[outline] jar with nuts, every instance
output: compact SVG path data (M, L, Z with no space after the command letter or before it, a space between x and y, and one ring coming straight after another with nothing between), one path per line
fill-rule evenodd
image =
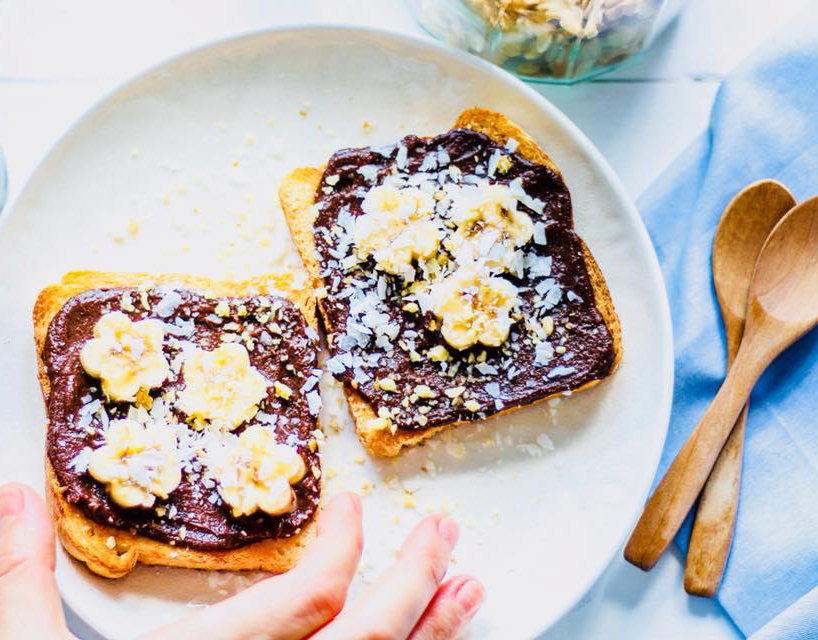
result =
M507 69L526 80L566 84L570 84L594 77L611 69L644 49L669 21L678 14L683 0L407 0L418 22L434 36L456 47L476 54Z

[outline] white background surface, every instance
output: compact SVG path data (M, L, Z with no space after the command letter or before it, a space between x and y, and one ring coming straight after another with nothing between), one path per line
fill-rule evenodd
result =
M6 152L12 199L55 139L94 102L135 73L187 48L218 38L277 25L311 22L349 22L420 34L399 0L308 0L271 2L262 0L225 3L198 1L119 3L8 0L0 5L0 144ZM704 127L720 78L796 12L804 0L777 0L773 14L769 4L754 0L690 0L678 23L672 26L647 54L613 74L592 83L570 88L543 87L542 92L580 126L613 165L635 198ZM617 557L597 585L567 617L545 636L545 640L584 638L734 638L739 636L720 610L710 602L686 596L681 588L681 564L678 554L668 554L650 574L643 574ZM80 622L68 616L76 633L90 638Z

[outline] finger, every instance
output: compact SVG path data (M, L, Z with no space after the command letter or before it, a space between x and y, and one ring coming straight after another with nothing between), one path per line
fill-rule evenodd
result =
M463 575L453 578L440 586L432 600L409 636L409 640L446 640L455 638L474 616L485 598L485 592L480 582L472 577Z
M0 638L15 640L27 638L58 638L69 637L65 622L58 590L54 576L55 550L53 527L44 502L31 488L16 482L0 486Z
M315 636L320 639L347 640L372 637L379 638L406 638L419 619L434 595L447 569L450 555L458 537L458 525L449 517L433 516L422 520L407 539L399 553L398 560L371 587L360 602L345 610L335 621Z
M343 607L348 589L359 561L362 548L361 501L355 494L345 493L333 498L319 517L316 537L297 566L288 573L266 579L250 587L237 595L151 635L151 639L206 638L211 639L264 638L268 640L302 639L331 620Z

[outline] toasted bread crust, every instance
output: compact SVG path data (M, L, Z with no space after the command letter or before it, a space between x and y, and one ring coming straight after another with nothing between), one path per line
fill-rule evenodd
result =
M67 502L50 462L46 455L46 500L62 545L72 556L86 564L91 571L104 577L113 578L125 576L137 563L202 569L259 570L281 573L293 567L314 533L314 519L296 535L286 538L265 540L227 551L202 551L176 546L119 529L100 524L86 517L79 508ZM43 346L51 320L68 300L81 292L92 289L137 286L141 284L178 283L188 289L209 297L238 297L256 294L276 293L286 296L298 305L310 326L317 328L314 298L309 290L294 290L290 288L290 278L283 276L267 276L239 282L211 280L206 278L173 274L153 275L141 273L111 273L79 271L66 274L60 284L48 286L38 296L33 313L35 339L38 362L38 377L46 404L50 391L50 384L42 357ZM113 537L113 548L108 547Z
M318 290L324 286L320 276L320 262L315 247L312 227L315 219L314 198L324 171L324 166L298 168L284 178L279 188L279 196L283 212L290 228L294 243L310 276L313 287ZM387 430L367 430L364 425L377 416L370 403L348 385L343 385L359 438L367 451L374 455L389 457L397 455L402 448L416 445L443 430L464 422L453 422L416 431L398 429L394 435ZM472 108L460 113L453 128L467 128L482 133L499 144L505 144L510 137L519 142L515 152L533 162L544 164L560 175L559 170L533 138L502 114L481 108ZM621 325L603 275L586 244L582 242L584 260L594 292L595 304L612 336L614 353L614 359L609 375L617 368L622 356ZM557 392L529 404L504 410L494 415L501 415L562 395ZM578 392L597 385L602 380L592 380L573 391ZM329 332L334 330L327 315L322 312L324 322Z

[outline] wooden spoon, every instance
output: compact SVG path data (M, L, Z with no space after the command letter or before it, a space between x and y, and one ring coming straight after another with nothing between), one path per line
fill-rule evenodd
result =
M713 243L713 278L727 339L727 365L729 369L737 353L744 330L746 304L755 264L762 246L775 225L795 204L794 198L782 184L773 180L762 180L747 186L734 197L724 210ZM741 476L745 427L748 408L745 404L710 474L699 501L688 550L684 578L685 591L694 595L713 596L718 589L732 542Z
M818 322L818 221L818 195L797 205L777 224L763 246L756 265L748 300L744 336L735 359L721 388L650 498L626 546L624 554L628 561L645 570L652 568L677 531L704 484L757 379L775 357Z

